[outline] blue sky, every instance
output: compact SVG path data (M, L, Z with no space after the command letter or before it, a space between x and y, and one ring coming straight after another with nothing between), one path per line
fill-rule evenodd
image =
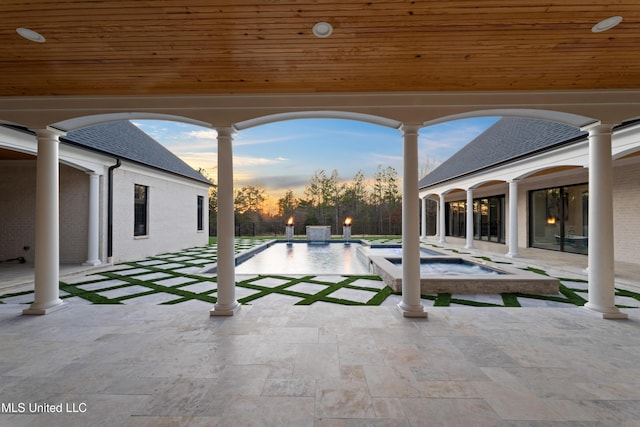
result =
M337 119L300 119L274 123L243 130L234 135L234 173L236 186L259 185L275 197L280 197L290 188L299 196L315 171L323 169L329 174L336 168L342 180L350 181L358 171L362 170L367 178L372 178L378 166L395 168L401 177L402 171L402 136L401 131L367 123ZM203 168L211 177L216 178L217 147L215 130L175 122L135 120L135 124L194 168ZM428 156L431 162L442 162L469 142L497 120L497 118L474 118L454 121L423 128L419 134L419 164L423 167Z

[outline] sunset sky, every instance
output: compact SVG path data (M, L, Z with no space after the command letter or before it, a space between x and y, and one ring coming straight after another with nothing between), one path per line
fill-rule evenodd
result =
M299 197L315 171L323 169L329 174L336 168L342 180L350 181L360 169L367 178L372 178L378 166L395 168L402 177L402 131L362 122L338 119L298 119L264 125L240 131L233 137L235 186L260 185L273 197L279 198L290 188ZM194 168L203 168L211 178L216 178L217 147L215 130L175 122L135 120L135 124ZM442 162L494 123L499 118L478 118L454 121L420 129L419 137L419 164L424 164L426 158Z

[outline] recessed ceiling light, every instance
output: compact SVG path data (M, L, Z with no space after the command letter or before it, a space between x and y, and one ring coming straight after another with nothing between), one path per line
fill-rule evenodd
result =
M312 30L314 35L320 38L324 38L329 36L333 33L333 29L332 25L326 22L319 22L314 25Z
M620 16L612 16L601 21L592 27L592 32L597 33L606 31L616 26L624 19Z
M16 29L16 32L21 36L26 39L34 42L43 43L46 41L45 37L43 36L39 33L35 31L25 28L20 27Z

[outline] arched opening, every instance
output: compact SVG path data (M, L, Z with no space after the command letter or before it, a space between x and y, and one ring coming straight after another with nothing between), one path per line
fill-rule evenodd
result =
M331 118L279 116L277 121L267 119L261 124L249 128L243 127L234 137L234 177L238 203L246 206L236 206L236 227L241 227L248 222L250 227L238 230L243 234L254 231L258 212L262 214L258 231L262 234L282 233L286 219L293 215L296 225L329 225L333 234L340 234L343 219L349 215L353 220L353 234L400 234L401 228L400 211L401 205L402 143L397 129L381 126L373 121L354 120L352 115ZM249 206L244 202L258 199L262 201L262 206ZM267 224L267 220L273 220L273 225Z

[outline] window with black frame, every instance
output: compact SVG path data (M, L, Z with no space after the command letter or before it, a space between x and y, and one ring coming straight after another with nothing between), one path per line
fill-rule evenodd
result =
M534 190L529 193L529 228L529 242L531 247L583 254L588 254L588 184L574 185Z
M202 196L197 196L197 230L199 231L203 231L204 229L204 197Z
M143 185L135 184L134 189L134 236L144 236L148 235L148 197L149 187Z

